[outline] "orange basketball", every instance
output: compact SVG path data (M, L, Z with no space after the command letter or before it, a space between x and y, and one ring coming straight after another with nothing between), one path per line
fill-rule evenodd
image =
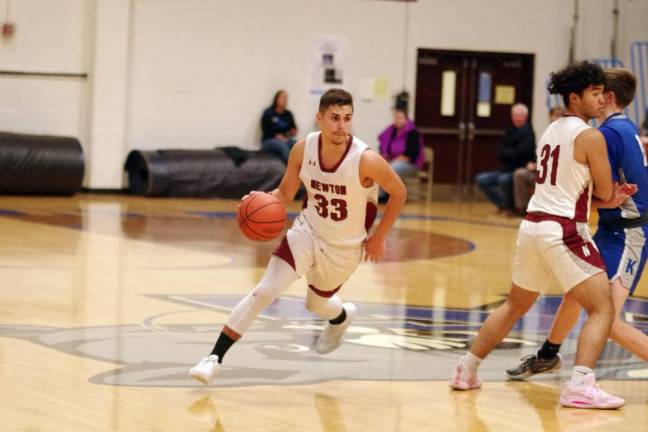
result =
M285 205L272 194L262 192L258 192L250 195L240 202L237 214L237 222L242 233L249 239L255 241L266 241L274 239L281 234L285 226L287 215Z

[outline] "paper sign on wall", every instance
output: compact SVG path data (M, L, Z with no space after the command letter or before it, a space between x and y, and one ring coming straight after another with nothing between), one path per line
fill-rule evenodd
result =
M368 102L371 102L375 100L384 100L389 98L389 81L387 77L381 76L376 77L360 79L359 95L361 99Z
M339 36L334 36L320 35L314 37L311 42L311 52L310 73L311 77L310 90L311 94L321 94L331 88L344 88L348 83L347 74L350 51L350 46L349 42L345 37Z
M383 100L389 98L389 81L387 77L383 76L379 76L374 78L373 83L373 90L375 98L379 100Z

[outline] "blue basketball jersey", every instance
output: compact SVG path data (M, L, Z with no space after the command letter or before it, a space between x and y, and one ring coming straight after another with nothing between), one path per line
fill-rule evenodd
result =
M599 209L599 219L605 219L624 218L633 219L644 215L648 209L648 162L644 148L639 136L638 127L622 113L617 113L610 116L599 128L600 132L604 135L607 145L609 161L611 166L614 182L638 184L638 192L627 200L621 207L613 209Z
M645 215L648 210L648 163L643 145L640 140L637 126L625 116L619 113L609 117L599 128L605 138L614 181L637 184L640 189L621 206L615 209L599 209L599 226L594 238L606 265L609 281L620 279L622 285L632 294L640 279L648 258L648 225L624 229L606 225L605 220L622 218L633 219Z

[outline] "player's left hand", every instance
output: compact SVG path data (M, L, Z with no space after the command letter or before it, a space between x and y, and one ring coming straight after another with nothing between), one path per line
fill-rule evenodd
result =
M365 245L365 256L364 260L367 261L377 262L383 259L385 254L385 243L384 239L374 236L372 236L366 240Z

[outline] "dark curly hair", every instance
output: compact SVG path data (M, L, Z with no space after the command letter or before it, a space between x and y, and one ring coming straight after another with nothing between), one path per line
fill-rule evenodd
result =
M569 96L572 92L582 96L583 91L592 85L606 85L606 80L605 73L601 67L595 64L585 61L582 62L572 63L563 69L550 75L550 81L547 87L548 91L552 94L560 94L566 107L568 108Z

